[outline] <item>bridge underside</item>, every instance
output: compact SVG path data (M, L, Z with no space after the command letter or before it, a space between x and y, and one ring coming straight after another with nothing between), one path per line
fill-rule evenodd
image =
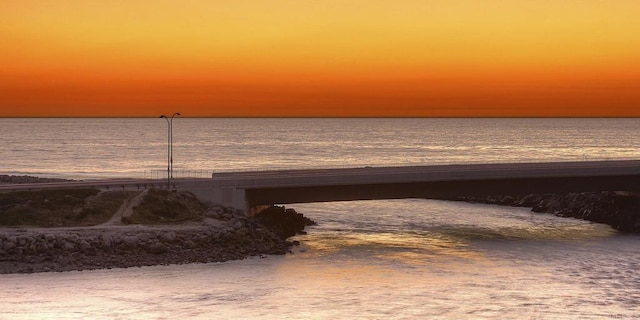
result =
M245 194L248 207L253 208L263 205L337 201L417 198L450 199L461 196L502 195L509 195L539 193L560 193L606 191L639 191L640 175L629 175L625 176L566 177L511 179L448 181L375 184L290 187L246 189Z

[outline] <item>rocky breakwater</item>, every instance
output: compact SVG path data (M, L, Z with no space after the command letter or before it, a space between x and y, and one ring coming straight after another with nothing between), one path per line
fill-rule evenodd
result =
M622 232L635 233L640 233L640 196L634 193L626 192L585 192L583 193L545 194L511 195L463 197L452 199L466 201L520 207L531 207L533 212L550 213L563 217L572 217L609 225Z
M293 244L279 230L262 223L259 216L255 218L247 217L241 212L223 207L215 206L208 209L202 221L176 225L147 226L137 225L100 226L79 228L38 228L22 229L10 228L0 229L0 273L22 273L82 270L157 265L219 262L266 254L283 254L288 252ZM293 232L298 233L305 227L296 222L291 223L291 219L300 220L302 215L290 209L274 207L269 215L272 225L295 225L300 226ZM305 218L305 224L311 224L310 220Z
M68 181L73 181L71 180L55 178L44 178L24 175L20 176L12 175L0 175L0 184L16 184L39 183L59 182Z

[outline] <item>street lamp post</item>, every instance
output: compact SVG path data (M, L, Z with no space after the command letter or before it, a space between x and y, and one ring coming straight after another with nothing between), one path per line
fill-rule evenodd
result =
M180 116L180 113L176 112L172 115L170 123L170 167L171 165L170 171L171 179L173 179L173 135L172 122L174 117L176 116Z
M167 122L168 127L167 136L167 177L168 189L172 188L171 187L171 180L173 177L173 167L172 146L173 142L172 141L172 122L174 117L180 115L180 113L176 112L170 118L164 115L161 115L160 118L164 118Z

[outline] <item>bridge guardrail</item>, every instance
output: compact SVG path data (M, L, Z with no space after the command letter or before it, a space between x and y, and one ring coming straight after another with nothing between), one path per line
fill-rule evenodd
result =
M276 165L236 168L221 168L217 170L199 170L206 172L206 174L197 176L187 176L187 178L211 178L214 173L236 173L262 171L310 170L337 169L343 169L373 167L404 167L421 166L444 165L500 164L519 163L538 163L561 162L582 162L607 161L640 160L640 157L609 157L605 158L589 157L581 157L579 158L564 158L554 159L550 158L544 159L503 159L499 160L495 159L468 161L470 160L460 161L449 159L438 159L433 161L421 162L397 163L363 163L335 164L304 166L305 165L295 166ZM166 170L162 173L161 169L153 171L161 171L160 177L167 178ZM174 178L177 177L174 170Z
M208 170L174 169L172 179L198 178L211 178L214 171L212 170ZM167 170L143 170L143 179L155 179L159 180L163 179L167 179Z

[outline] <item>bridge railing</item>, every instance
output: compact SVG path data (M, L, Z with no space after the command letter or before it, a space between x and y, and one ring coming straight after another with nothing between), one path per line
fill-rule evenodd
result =
M479 159L475 160L463 159L435 159L428 161L420 161L399 163L389 162L370 162L372 163L361 162L344 164L340 163L318 163L311 165L296 164L288 165L270 164L272 165L237 167L222 167L216 170L208 170L209 175L206 177L211 177L211 174L227 172L228 173L235 173L259 171L304 170L343 169L371 167L403 167L422 166L445 165L462 165L485 164L537 163L562 162L582 162L605 161L636 160L640 160L640 157L609 157L605 158L589 157L582 157L578 158L548 158L544 159L540 158L532 159L519 158L515 159ZM166 178L166 169L163 176Z
M640 158L632 157L603 157L583 156L581 157L553 158L535 158L531 159L523 158L495 159L497 158L469 160L469 159L436 158L423 161L414 161L401 163L387 162L359 162L343 163L337 162L317 163L310 165L306 165L302 163L277 164L260 164L253 166L228 164L215 170L207 169L173 169L173 179L204 178L211 178L214 173L235 173L259 171L302 170L343 169L365 167L399 167L420 166L441 165L486 164L525 163L568 162L584 162L599 161L622 160L640 160ZM142 178L149 179L167 179L167 169L151 169L143 171Z
M172 177L174 179L197 178L211 178L214 171L212 170L203 170L181 169L174 169ZM167 170L144 170L143 174L143 178L148 179L167 179Z

